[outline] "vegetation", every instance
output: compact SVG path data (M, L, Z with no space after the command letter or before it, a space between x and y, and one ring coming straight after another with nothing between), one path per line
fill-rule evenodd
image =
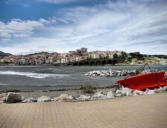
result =
M86 86L81 87L81 91L82 89L83 93L87 93L90 94L94 93L94 92L96 89L97 88L90 85L86 85Z

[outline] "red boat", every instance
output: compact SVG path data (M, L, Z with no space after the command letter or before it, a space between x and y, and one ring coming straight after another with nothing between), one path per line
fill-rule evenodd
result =
M158 72L154 72L141 74L134 76L129 77L122 80L117 81L117 84L120 84L124 86L125 87L132 88L130 89L137 90L143 90L147 88L154 88L160 86L167 86L167 77L165 77L165 71L162 71Z

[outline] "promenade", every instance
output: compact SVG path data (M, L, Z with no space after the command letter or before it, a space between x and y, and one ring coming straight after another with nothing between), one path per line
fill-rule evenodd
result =
M167 93L159 93L159 94L143 96L133 97L127 97L119 98L108 100L89 101L83 102L63 102L33 103L29 103L7 104L0 104L0 128L167 128Z

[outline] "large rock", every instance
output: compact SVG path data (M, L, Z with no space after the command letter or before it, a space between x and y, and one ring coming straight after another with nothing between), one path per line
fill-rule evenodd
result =
M155 94L155 90L146 89L146 92L145 90L144 95L150 95Z
M24 98L21 94L17 93L10 92L7 94L6 101L6 102L11 103L15 103L20 102L24 100Z
M163 87L163 91L167 91L167 86L163 86L162 89Z
M83 101L88 101L92 98L89 96L85 95L81 95L76 99Z
M107 98L115 98L115 97L112 91L108 91L110 92L107 92Z
M37 101L40 102L50 102L51 100L51 98L47 96L43 96L39 97Z
M70 100L74 100L75 98L71 95L66 94L62 94L59 96L54 98L54 101L61 101Z
M22 102L24 103L28 103L37 102L37 99L33 98L34 97L30 97L26 99Z
M143 95L144 93L144 92L139 90L135 90L135 92L134 90L132 95L134 96Z
M108 97L105 95L101 92L96 92L92 97L92 99L106 99Z
M116 94L121 94L121 96L131 96L132 94L132 90L131 89L122 87L121 89L116 90Z

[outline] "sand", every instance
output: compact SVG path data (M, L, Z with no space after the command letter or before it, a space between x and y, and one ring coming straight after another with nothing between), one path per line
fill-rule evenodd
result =
M126 97L108 100L89 101L83 102L59 102L37 103L29 103L7 104L0 104L0 128L167 128L167 93L161 93L159 94L152 95L133 97Z

